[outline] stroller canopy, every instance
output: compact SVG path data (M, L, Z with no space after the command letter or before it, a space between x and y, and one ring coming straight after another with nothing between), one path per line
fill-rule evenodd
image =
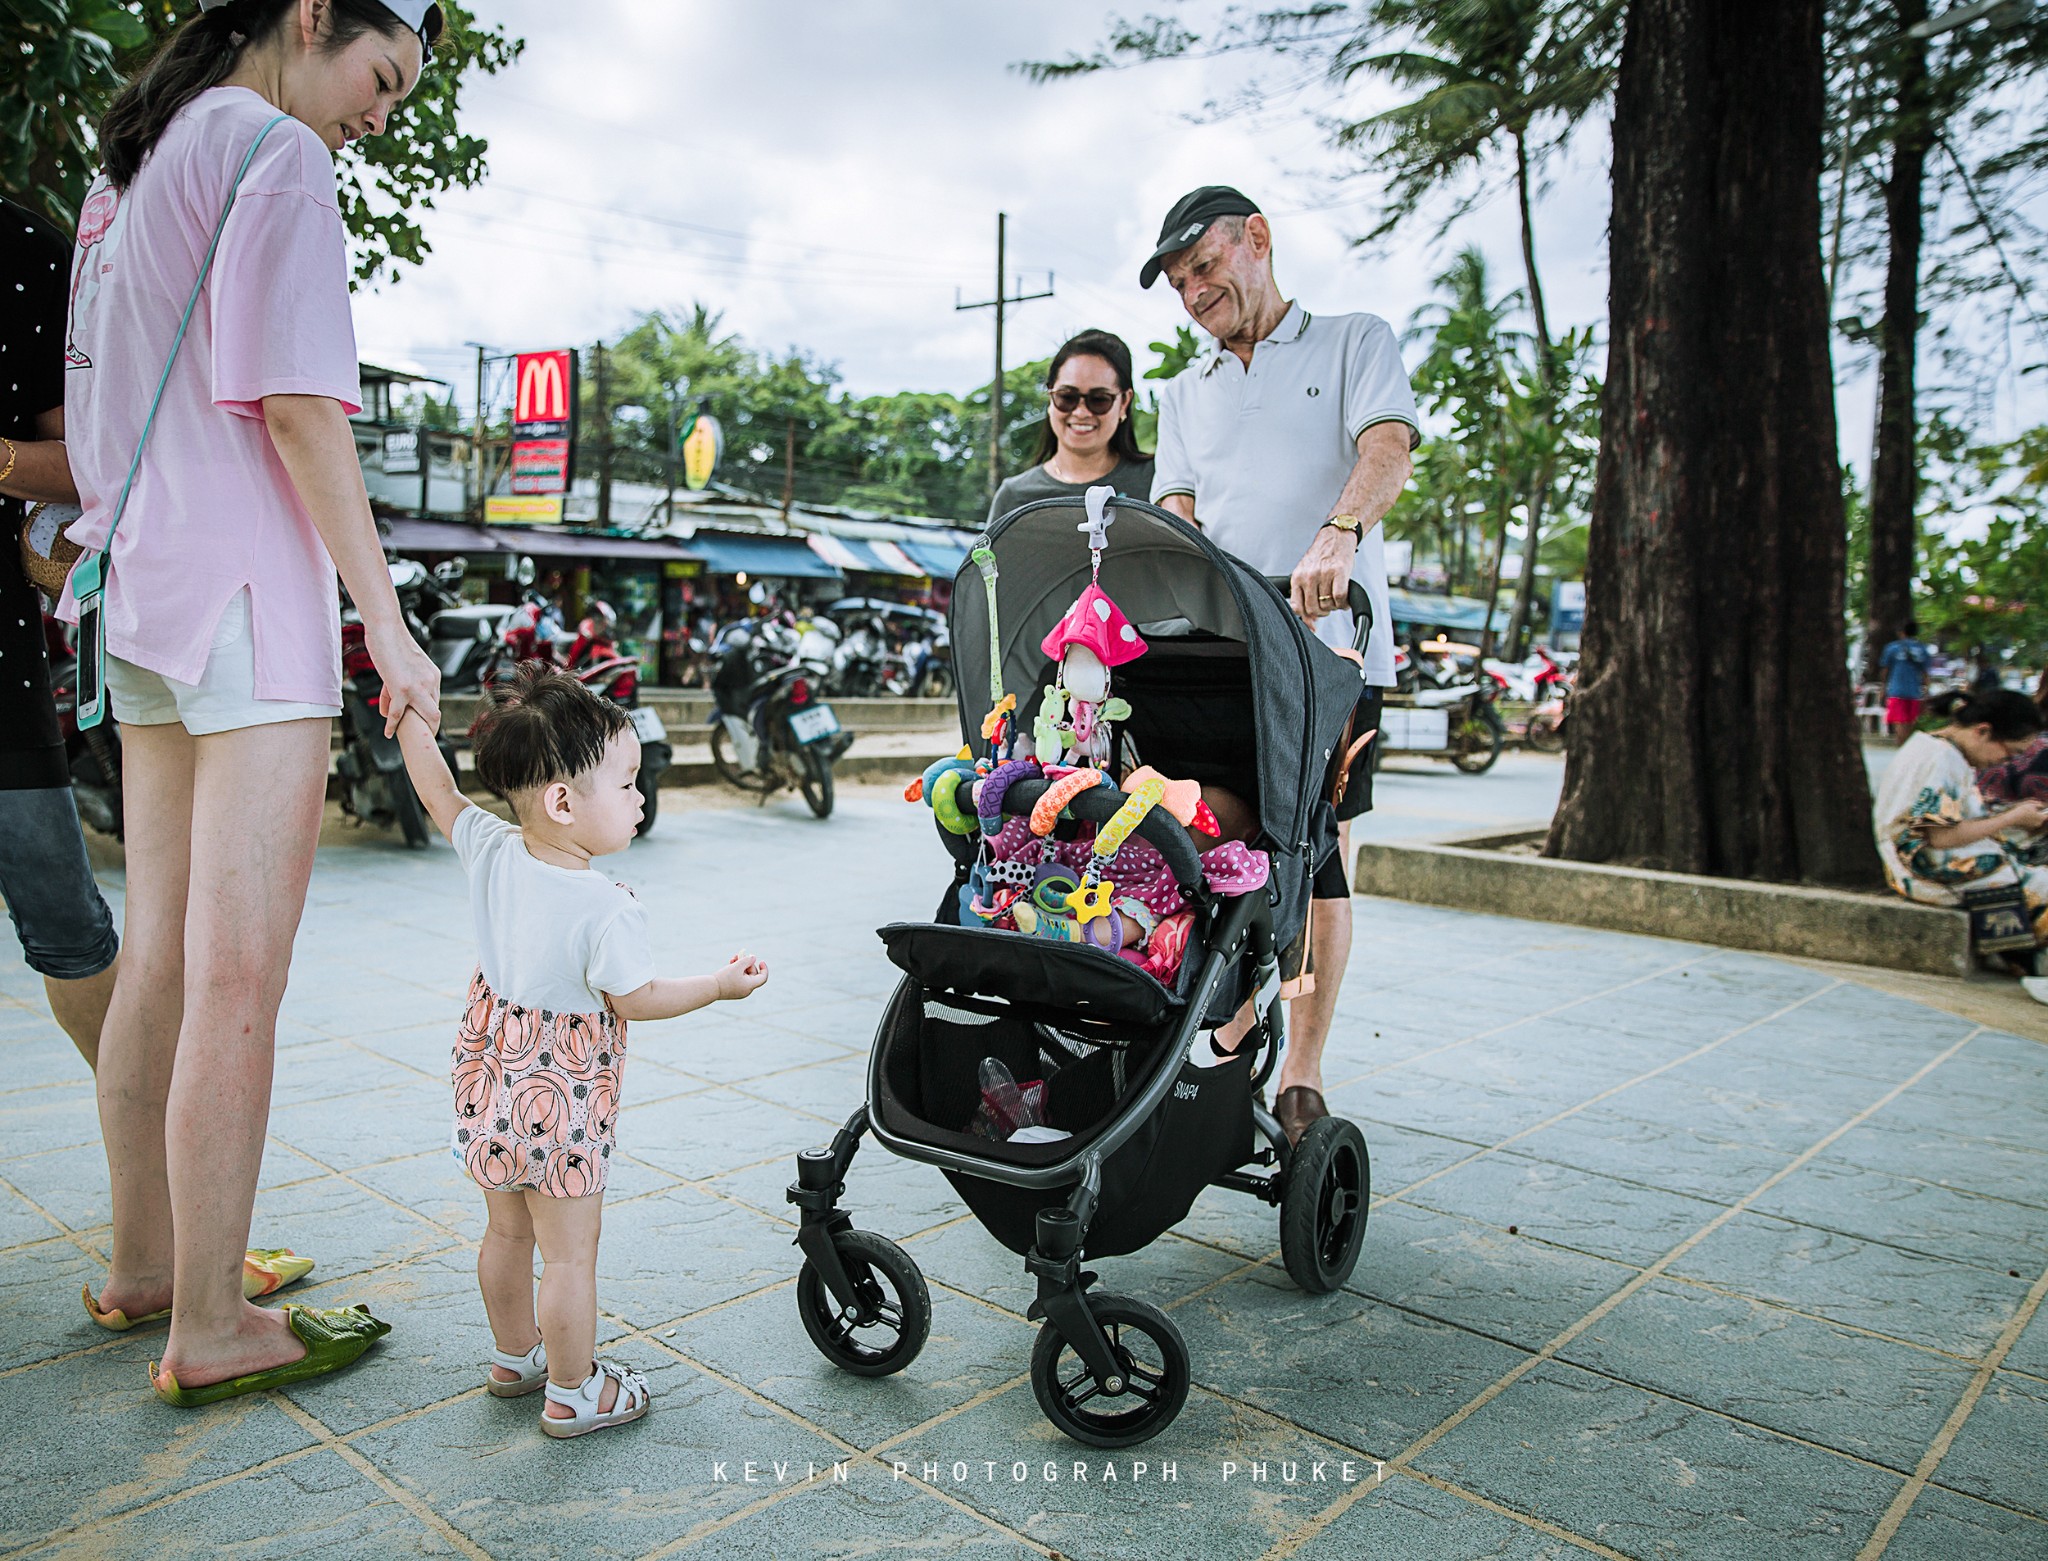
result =
M1171 773L1203 775L1192 755L1231 755L1231 777L1256 807L1279 898L1276 924L1291 935L1305 910L1308 876L1335 842L1334 817L1326 802L1331 758L1361 691L1361 668L1314 639L1271 583L1176 517L1140 500L1114 498L1099 582L1151 646L1146 656L1114 671L1115 684L1135 705L1134 724L1144 720L1147 695L1132 685L1135 674L1164 709L1169 683L1176 695L1171 744L1159 737L1141 755ZM1003 691L1015 695L1025 731L1054 669L1039 645L1091 580L1083 497L1040 500L1009 513L986 532L998 569L996 595ZM978 567L970 558L957 575L949 615L963 733L974 744L991 702L989 602Z

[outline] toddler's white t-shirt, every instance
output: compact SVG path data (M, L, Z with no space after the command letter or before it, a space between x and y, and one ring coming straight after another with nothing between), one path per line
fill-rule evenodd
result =
M538 860L526 850L521 829L472 804L458 815L450 838L469 876L471 904L483 977L496 995L522 1007L572 1013L603 1011L606 994L626 995L654 977L646 914L630 891L598 869L565 869Z

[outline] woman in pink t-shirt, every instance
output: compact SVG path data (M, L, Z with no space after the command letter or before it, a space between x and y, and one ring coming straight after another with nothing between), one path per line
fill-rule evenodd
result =
M82 207L67 334L66 428L84 515L72 536L101 548L167 358L172 370L109 556L105 602L108 688L124 731L127 892L124 954L103 1035L98 1083L115 1210L110 1274L88 1310L109 1328L168 1313L172 1327L151 1381L162 1398L184 1405L261 1389L350 1363L387 1328L360 1310L262 1309L243 1299L244 1256L268 1119L275 1025L322 819L331 719L340 708L336 568L362 614L393 727L408 706L438 725L438 674L407 633L370 514L348 417L360 408L345 245L332 153L379 131L416 82L442 18L429 0L201 0L203 14L183 26L116 101L100 130L106 170ZM243 160L258 140L183 343L171 356L178 323Z

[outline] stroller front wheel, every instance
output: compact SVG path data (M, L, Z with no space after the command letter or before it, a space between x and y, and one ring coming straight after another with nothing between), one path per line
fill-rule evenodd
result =
M932 1310L927 1285L915 1262L898 1245L874 1233L847 1229L834 1237L834 1246L869 1317L848 1316L837 1304L815 1266L807 1259L800 1272L796 1292L802 1323L815 1345L833 1363L853 1375L877 1377L900 1371L914 1360L928 1338Z
M1104 1293L1089 1296L1086 1302L1124 1373L1113 1387L1098 1381L1052 1321L1042 1325L1031 1357L1033 1391L1046 1417L1067 1436L1086 1445L1107 1449L1129 1446L1146 1441L1170 1425L1184 1405L1191 1382L1190 1355L1176 1324L1159 1309L1131 1298Z
M1355 1266L1367 1222L1370 1191L1369 1159L1364 1138L1354 1124L1334 1116L1312 1121L1296 1147L1287 1174L1281 1208L1282 1257L1289 1274L1309 1294L1328 1294L1340 1288Z

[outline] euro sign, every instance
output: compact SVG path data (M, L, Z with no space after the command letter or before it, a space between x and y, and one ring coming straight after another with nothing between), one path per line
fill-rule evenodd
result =
M568 388L569 356L567 351L518 354L514 422L518 424L541 423L566 423L569 419Z

